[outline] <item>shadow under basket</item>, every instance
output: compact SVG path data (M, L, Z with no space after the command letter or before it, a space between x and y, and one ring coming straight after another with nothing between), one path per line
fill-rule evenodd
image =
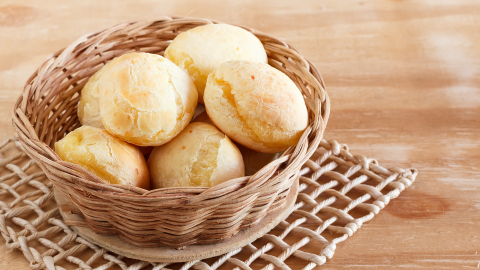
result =
M14 106L13 123L18 138L28 155L35 160L52 182L56 191L67 199L72 212L83 216L85 222L68 225L87 226L96 233L114 235L135 246L142 247L170 246L178 248L194 244L214 244L230 238L241 230L254 226L267 215L281 209L285 203L286 197L302 166L318 147L329 116L329 100L320 75L314 66L289 44L249 28L242 27L257 36L263 44L267 53L270 65L283 72L293 80L303 94L309 114L309 125L297 145L288 149L281 157L267 165L254 175L230 180L211 188L165 188L150 191L130 186L104 184L99 178L77 165L62 161L52 149L55 142L80 126L77 116L77 106L81 90L89 78L111 59L128 52L139 51L163 55L164 50L178 34L195 27L219 22L204 19L180 17L165 17L161 19L120 24L106 30L83 36L64 49L50 56L28 80L22 95Z

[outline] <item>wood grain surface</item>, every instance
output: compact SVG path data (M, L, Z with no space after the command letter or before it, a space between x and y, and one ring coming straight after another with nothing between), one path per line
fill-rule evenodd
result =
M319 68L326 83L332 106L331 117L324 137L348 144L352 152L376 158L383 166L414 167L421 171L415 184L390 204L377 216L346 242L339 244L334 257L320 268L327 269L383 269L444 268L449 269L480 268L480 2L476 0L416 0L288 1L120 1L53 1L1 0L0 6L0 141L14 135L11 123L11 109L27 79L48 55L64 47L82 35L126 21L154 18L166 15L184 15L209 18L230 23L248 26L286 40L298 49ZM28 264L19 250L7 251L0 239L0 269L28 269ZM287 263L294 269L300 269L300 260L296 267L296 259L289 259Z

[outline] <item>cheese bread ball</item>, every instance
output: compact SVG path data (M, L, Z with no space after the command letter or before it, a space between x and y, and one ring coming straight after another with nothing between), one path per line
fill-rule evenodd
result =
M232 60L246 60L267 63L267 56L264 47L258 38L251 33L239 27L225 24L211 24L191 29L178 35L167 48L164 55L173 62L188 72L192 79L193 79L199 95L199 102L203 104L203 95L207 80L208 75L222 63Z
M259 152L268 153L280 152L291 146L296 145L308 124L308 112L302 94L293 81L283 73L267 64L247 61L231 61L223 64L209 75L204 97L206 110L210 118L216 126L232 139L248 148Z
M99 101L98 102L99 96L99 80L111 62L109 62L105 65L91 77L89 79L81 91L81 95L80 100L78 106L78 117L82 125L86 125L95 127L105 129L102 122L100 114Z
M113 135L130 143L141 146L157 146L168 142L185 128L192 118L197 103L198 97L195 86L188 74L170 61L159 55L135 52L123 55L117 58L108 66L108 70L102 74L99 80L99 105L102 122L105 128Z
M61 140L55 143L55 151L62 160L76 164L84 168L101 179L108 184L119 184L135 186L140 188L149 189L150 185L149 174L146 162L143 155L137 147L112 136L105 130L88 126L83 126L71 132Z
M231 179L233 179L244 176L244 166L241 153L228 137L212 125L204 123L190 123L180 134L167 144L155 148L148 159L148 166L151 177L152 188L179 187L211 187Z

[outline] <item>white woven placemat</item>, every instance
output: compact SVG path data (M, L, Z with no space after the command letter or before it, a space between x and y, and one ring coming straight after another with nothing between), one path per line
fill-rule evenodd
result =
M244 247L212 259L173 264L163 263L153 263L125 258L94 245L83 239L64 224L53 196L52 185L38 167L23 153L21 145L12 138L0 144L0 230L8 249L20 249L33 269L121 269L125 270L154 269L236 269L290 269L287 258L294 256L304 262L303 269L311 269L318 265L322 265L333 256L337 244L345 240L361 227L363 223L370 220L394 198L413 183L418 173L415 169L390 168L386 169L378 165L377 161L360 155L352 155L345 144L323 140L315 154L304 166L301 172L299 194L293 212L273 230L258 240Z

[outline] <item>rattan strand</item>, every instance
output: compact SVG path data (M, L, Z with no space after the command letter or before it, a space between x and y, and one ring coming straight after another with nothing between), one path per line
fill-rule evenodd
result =
M180 247L198 243L202 244L215 243L229 238L240 230L257 224L264 216L281 208L292 183L300 168L314 152L321 140L329 115L329 100L319 73L314 66L295 49L287 43L249 28L244 28L257 36L264 45L271 65L288 75L297 85L304 95L311 122L297 145L288 149L281 158L267 165L255 175L231 180L211 188L168 188L151 191L120 185L106 185L102 181L79 166L61 161L52 149L54 143L80 125L76 114L79 94L87 79L112 58L131 51L139 51L162 54L172 39L180 33L196 26L218 22L202 19L179 17L166 17L158 20L124 23L103 31L83 36L64 49L51 56L27 81L23 94L14 106L13 122L20 142L28 155L38 163L57 190L65 196L74 212L83 215L85 224L97 233L114 234L135 246L146 247L164 245Z
M304 269L309 270L319 265L323 265L334 254L337 244L345 240L355 232L366 222L370 220L393 199L414 182L417 175L416 169L383 168L374 160L361 155L352 155L346 145L331 141L322 140L314 156L308 160L301 170L299 194L293 212L273 230L254 243L207 261L194 261L181 264L153 263L143 261L127 260L121 256L112 253L86 241L73 232L62 220L53 198L52 185L43 172L23 152L23 148L17 140L12 139L0 144L0 231L9 249L19 249L34 269L62 270L62 267L99 270L114 269L132 270L149 269L179 269L186 270L191 268L201 270L230 269L242 270L259 269L272 270L275 266L281 269L289 269L287 258L294 256L304 263ZM276 256L272 255L275 247L280 248L282 253ZM309 242L315 243L315 250L308 246ZM355 212L359 217L353 218Z

